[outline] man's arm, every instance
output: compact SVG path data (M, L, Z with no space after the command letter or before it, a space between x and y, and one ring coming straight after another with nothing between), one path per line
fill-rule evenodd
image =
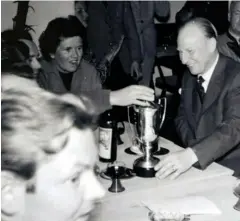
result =
M202 169L205 169L206 167L217 159L224 155L235 147L240 143L240 135L239 137L240 131L240 74L238 73L234 79L232 84L225 98L224 102L224 106L223 121L216 129L213 133L193 146L192 148L197 156L200 165Z

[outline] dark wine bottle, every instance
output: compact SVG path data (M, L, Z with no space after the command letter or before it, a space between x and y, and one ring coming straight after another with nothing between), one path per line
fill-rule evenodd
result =
M110 110L111 111L107 111L102 114L101 113L99 124L99 158L101 162L113 162L116 160L117 156L117 141L116 137L117 129L116 121L114 120L112 115L112 111Z

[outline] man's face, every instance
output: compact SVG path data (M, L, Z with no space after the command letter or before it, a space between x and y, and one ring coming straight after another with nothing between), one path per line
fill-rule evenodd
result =
M189 24L189 25L183 28L180 32L178 36L177 42L178 44L178 49L181 62L187 66L193 75L197 75L202 73L207 70L209 61L211 56L211 54L209 50L209 44L208 40L204 35L202 30L198 26L191 24Z
M29 56L26 60L26 62L32 69L34 73L38 73L41 67L41 65L38 60L40 55L39 54L38 48L37 47L34 42L24 39L19 40L21 41L27 45L29 49Z
M88 16L86 4L84 1L75 1L75 13L79 20L80 20L84 27L87 27L88 20Z
M240 2L236 2L235 4L234 2L234 8L233 6L231 7L230 24L230 28L231 32L232 32L236 35L240 37Z
M49 158L48 161L43 163L39 168L36 175L36 191L32 194L27 194L26 201L26 212L24 220L29 221L87 221L91 211L94 207L96 200L102 198L104 195L104 191L94 174L93 169L97 155L96 145L93 133L90 129L81 131L73 127L68 134L68 136L62 137L59 139L62 144L66 143L64 149Z
M83 47L82 40L79 36L75 36L75 37L66 38L61 41L56 51L55 55L53 55L53 57L55 60L57 67L60 72L67 73L75 72L79 66L82 58L83 52Z

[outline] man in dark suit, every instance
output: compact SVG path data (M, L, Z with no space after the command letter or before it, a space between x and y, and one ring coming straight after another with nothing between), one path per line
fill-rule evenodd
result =
M181 94L181 101L177 118L176 119L176 128L184 144L187 148L181 151L169 155L157 165L155 169L158 170L156 177L163 178L170 175L174 178L191 168L194 164L202 169L204 169L213 162L215 161L234 170L236 175L240 175L240 65L236 62L218 53L216 46L217 44L217 34L216 30L209 20L202 18L195 18L186 23L179 31L178 40L178 48L181 61L189 68L183 78Z
M123 36L121 23L122 17L122 4L117 1L88 1L87 4L88 20L88 24L86 29L87 39L88 46L90 47L94 54L96 58L97 63L101 61L105 55L109 52L112 46L120 41L122 34Z
M222 35L218 37L218 48L219 52L220 52L226 56L231 58L236 61L240 63L240 2L238 1L232 1L230 5L229 15L230 23L228 31Z
M170 5L168 1L161 1L157 2L153 1L148 1L144 2L138 1L133 2L133 1L94 1L88 3L88 12L89 14L87 32L87 40L90 47L95 55L97 60L101 60L111 46L119 42L122 35L125 37L118 55L122 68L125 74L138 78L135 74L143 75L139 84L149 86L151 81L152 73L156 52L156 33L154 19L156 17L164 19L168 18L170 9ZM114 80L116 80L116 73L114 73ZM122 80L123 75L121 72L120 79Z
M88 46L91 50L96 59L96 63L101 62L111 49L120 42L122 37L124 36L124 39L121 45L120 51L116 56L111 65L110 72L110 76L106 80L104 85L105 87L113 90L117 90L135 83L132 78L130 74L131 61L135 60L139 61L141 59L140 48L140 43L138 39L134 38L134 43L133 47L135 47L130 55L128 41L132 41L134 33L137 37L137 32L133 29L131 29L131 36L125 34L123 23L127 23L129 27L134 23L133 16L130 15L128 10L124 13L125 2L121 1L89 1L87 7L89 16L88 19L88 25L86 29Z
M125 29L127 33L131 36L132 41L128 41L129 47L131 51L138 46L135 42L140 41L140 45L139 46L141 58L140 62L132 60L131 73L135 70L139 70L142 74L142 78L139 83L146 86L151 86L152 76L155 59L156 53L157 39L155 25L154 20L155 18L160 19L163 21L167 21L169 17L170 13L170 5L169 1L129 1L130 7L125 8L125 15L127 10L131 11L126 15L124 17L130 16L132 12L134 22L130 25L125 24ZM136 28L137 35L130 31Z

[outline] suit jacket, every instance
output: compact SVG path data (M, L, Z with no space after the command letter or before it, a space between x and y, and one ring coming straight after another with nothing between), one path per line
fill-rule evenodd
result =
M233 36L232 37L230 33L224 33L224 34L219 36L218 39L218 44L217 44L219 52L220 52L224 55L231 58L236 61L240 63L240 45ZM234 50L228 46L230 45L228 44L232 44L234 48Z
M120 41L122 35L126 36L125 37L118 55L125 73L130 73L130 68L133 60L140 62L141 60L141 52L140 43L137 32L136 27L133 16L132 11L126 9L127 4L123 1L110 1L106 2L100 1L90 1L88 4L88 9L89 17L87 29L87 38L88 44L95 56L97 62L101 61L101 60L110 50L112 46Z
M178 115L175 121L177 130L185 146L191 147L195 152L198 158L198 162L202 170L215 160L224 165L228 165L223 162L226 162L240 160L240 65L236 62L220 54L219 59L209 83L200 114L198 119L198 121L193 113L193 107L192 103L194 98L193 94L196 77L192 75L188 72L184 75L182 84L181 101L179 108ZM232 169L240 171L240 166L238 162Z
M70 91L67 90L57 69L55 64L52 62L42 61L41 65L43 70L39 76L39 84L45 89L51 92L59 94L69 93L70 92L78 96L84 95L90 98L94 103L99 114L111 108L110 101L110 90L103 90L99 77L95 68L83 59L80 65L76 72L73 75Z
M121 2L115 1L104 2L102 1L88 1L88 12L89 16L88 21L88 25L86 29L88 46L90 47L94 54L96 58L97 63L100 62L103 57L109 52L111 48L114 43L118 43L121 37L123 31L122 26L122 6Z
M168 1L131 1L131 6L135 21L138 33L140 37L141 43L141 48L142 54L146 54L148 55L155 56L156 54L156 33L154 19L155 17L164 18L168 17L170 12L170 5Z
M152 71L155 59L156 51L156 43L157 41L156 36L156 32L154 20L155 17L160 18L164 18L164 19L168 18L170 11L170 5L168 1L131 1L130 3L135 22L136 28L137 28L138 38L140 39L140 43L142 58L142 67L143 79L141 83L145 85L149 86L152 75Z

